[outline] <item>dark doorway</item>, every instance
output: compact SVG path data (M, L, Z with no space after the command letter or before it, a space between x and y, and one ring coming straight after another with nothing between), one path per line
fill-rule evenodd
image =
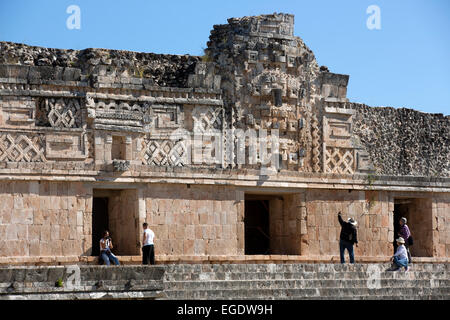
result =
M100 252L99 242L103 235L104 231L109 229L108 203L108 198L104 197L93 197L92 220L92 256L98 256Z
M270 249L270 236L269 232L270 228L269 219L269 200L245 200L245 216L244 220L245 226L245 254L249 255L262 254L268 254Z
M399 221L402 217L405 217L414 243L409 248L412 257L429 257L433 256L432 211L432 200L428 198L398 198L394 200L394 249L396 249L396 245L395 240L399 237L398 233L400 228Z
M394 219L393 217L394 225L394 238L393 242L394 252L395 253L397 249L397 245L396 240L399 236L398 235L400 227L400 226L399 222L401 218L406 216L408 212L408 208L407 203L404 202L406 201L402 201L402 203L398 203L401 201L397 199L397 203L394 203Z

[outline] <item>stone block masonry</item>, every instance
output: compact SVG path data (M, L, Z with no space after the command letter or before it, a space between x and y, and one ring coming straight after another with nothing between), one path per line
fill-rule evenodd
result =
M294 15L275 14L229 19L226 24L213 26L204 56L169 55L100 49L68 50L36 47L0 41L0 264L50 264L95 263L99 238L104 229L109 229L115 245L115 252L124 264L140 263L142 223L147 222L155 232L156 259L160 262L263 261L337 261L340 228L336 212L358 220L359 245L356 251L357 261L386 261L392 253L399 217L406 216L415 241L411 251L413 256L431 263L450 259L450 171L449 116L423 113L408 109L372 107L350 101L346 98L349 75L332 73L326 66L320 67L313 53L301 38L294 35Z

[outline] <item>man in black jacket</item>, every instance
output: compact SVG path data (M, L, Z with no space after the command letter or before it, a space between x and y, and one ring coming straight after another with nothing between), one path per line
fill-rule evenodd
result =
M354 263L354 254L353 245L358 243L357 238L357 232L356 227L357 223L353 218L349 218L347 222L344 221L341 216L341 211L338 214L338 219L341 226L340 240L339 244L340 248L340 257L341 263L345 263L344 253L346 248L348 250L350 259L350 263Z

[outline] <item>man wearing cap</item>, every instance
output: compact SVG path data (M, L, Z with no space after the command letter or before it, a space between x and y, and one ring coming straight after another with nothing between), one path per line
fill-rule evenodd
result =
M357 231L356 229L357 223L353 218L349 218L347 222L344 221L341 216L341 211L338 214L338 219L341 226L340 240L339 244L340 250L340 259L342 264L345 263L344 253L346 248L348 252L350 259L350 263L354 263L354 254L353 245L358 243L357 238Z
M396 252L392 258L391 259L392 264L391 268L387 270L390 271L394 271L398 270L402 267L404 267L406 272L407 270L408 272L408 256L406 248L404 244L405 244L405 240L401 237L399 237L396 241L398 246Z

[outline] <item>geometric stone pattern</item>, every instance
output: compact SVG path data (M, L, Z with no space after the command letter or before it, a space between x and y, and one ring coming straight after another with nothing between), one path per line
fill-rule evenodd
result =
M36 110L36 125L41 126L47 126L61 128L76 128L81 127L81 99L73 98L44 98L38 100Z
M0 161L21 162L45 162L46 160L44 153L44 140L43 135L29 134L0 133Z
M127 131L141 131L146 123L150 121L148 114L150 107L149 103L145 102L122 100L105 99L88 96L87 99L87 103L88 117L94 119L94 128L98 129Z
M177 141L167 140L148 140L144 142L144 156L143 154L144 164L154 166L184 166L187 162L187 151L184 140Z
M327 146L325 149L325 173L354 174L354 164L355 163L354 156L354 149L350 148L346 148L332 147Z
M222 128L223 108L218 108L199 106L194 109L192 115L194 122L194 132L201 133L206 132L210 130L221 130Z
M155 123L155 127L159 129L166 128L175 128L180 127L180 121L182 117L181 111L181 107L177 105L152 105L150 113L153 123Z
M321 159L321 142L320 135L321 131L320 129L320 125L318 122L315 113L312 117L311 125L312 137L312 168L314 172L321 172L322 170L321 165L320 167Z

